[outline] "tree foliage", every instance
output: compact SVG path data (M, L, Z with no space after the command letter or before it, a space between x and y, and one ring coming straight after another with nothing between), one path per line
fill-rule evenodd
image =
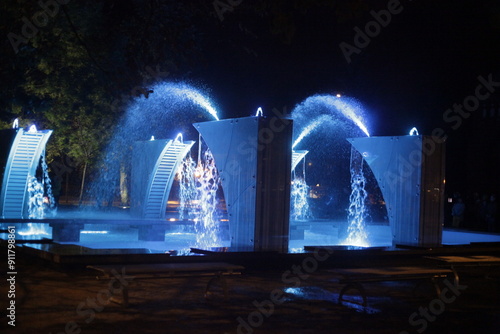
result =
M183 5L175 1L117 1L70 1L66 6L50 0L42 1L44 8L38 2L8 0L0 2L0 30L5 38L2 47L4 51L0 55L0 68L2 79L0 83L0 127L9 128L15 118L19 118L22 126L34 123L38 128L53 129L54 133L47 147L49 161L68 155L76 165L78 176L83 177L83 171L94 166L123 110L130 97L147 92L147 86L158 80L179 73L188 66L191 58L199 56L199 36L191 20L191 16L196 14L195 7Z

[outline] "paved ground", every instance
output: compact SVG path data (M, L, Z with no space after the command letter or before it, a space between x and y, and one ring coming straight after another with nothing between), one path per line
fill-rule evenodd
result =
M16 327L8 326L4 315L0 325L2 333L166 333L406 333L500 333L500 283L473 272L462 275L462 288L454 292L450 289L443 299L437 299L430 285L423 284L413 293L414 282L394 283L374 283L366 285L369 297L367 308L339 305L337 299L341 286L336 282L334 273L319 270L306 279L292 280L290 275L283 281L283 271L247 272L240 276L230 278L230 297L225 301L220 290L215 289L208 300L204 298L204 287L209 278L183 278L139 281L129 277L125 281L131 285L130 306L126 308L114 303L106 303L104 299L107 281L96 281L94 276L82 271L60 271L36 259L18 259L16 293ZM2 283L0 294L1 309L6 310L7 287ZM271 302L272 297L276 297L277 304ZM8 264L1 262L2 269Z

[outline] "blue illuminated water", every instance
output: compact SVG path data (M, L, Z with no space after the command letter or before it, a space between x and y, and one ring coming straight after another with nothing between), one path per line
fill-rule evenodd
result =
M335 123L336 131L342 129L365 136L370 136L365 119L365 112L362 105L355 99L345 96L339 97L331 95L315 95L308 98L296 106L291 113L294 120L295 138L293 145L294 148L308 135L322 125L330 123L330 127Z
M351 161L350 165L351 175L351 193L349 199L349 203L347 220L348 224L347 232L347 236L341 244L346 245L350 245L366 247L369 246L365 223L367 215L366 208L367 192L365 188L366 186L366 180L363 169L364 163L361 155L356 150L352 149L351 152Z
M307 166L309 187L306 183L302 188L310 187L310 200L313 204L312 215L321 219L332 219L338 221L342 220L347 221L346 232L340 228L339 236L347 240L340 239L340 243L365 245L367 239L364 227L366 215L365 208L366 192L364 188L366 181L361 169L353 174L350 158L351 148L346 138L370 136L366 121L366 115L363 106L356 100L347 96L321 95L314 95L295 106L291 114L294 124L293 148L309 150Z
M328 122L331 118L332 117L329 115L324 114L317 117L304 127L300 133L294 141L292 145L292 149L293 149L307 136L323 123Z
M302 221L309 220L313 218L309 203L310 189L306 182L306 160L303 156L302 162L298 164L292 172L291 196L290 211L290 219L293 221ZM298 167L301 165L302 169Z
M40 178L30 175L28 177L27 189L28 211L28 219L37 219L50 218L56 215L57 209L55 205L55 201L52 190L51 180L49 176L49 169L46 162L45 153L44 151L41 156L41 162L40 166L42 170L42 174Z
M195 208L196 216L194 225L196 233L196 243L197 247L207 249L211 247L217 247L222 246L222 242L220 234L221 214L218 209L219 202L217 196L217 192L221 184L221 182L212 153L208 150L206 150L197 165L197 169L195 173L197 176L197 204Z
M310 188L303 177L294 177L292 181L291 190L291 212L290 219L297 221L301 220L304 221L313 218L309 205L308 200Z
M201 91L190 85L183 83L161 82L152 87L152 92L147 98L143 96L134 99L127 108L124 115L118 124L111 140L108 145L100 165L100 171L90 186L88 197L96 199L98 205L112 201L118 195L116 190L120 179L120 170L128 172L130 167L131 153L131 147L134 142L148 140L153 137L159 139L172 139L179 133L183 133L186 138L197 136L191 124L202 121L219 120L217 109L211 100Z
M212 154L209 150L205 150L204 154L200 154L196 163L190 155L185 158L178 174L179 182L179 219L182 220L186 219L194 222L194 228L196 236L196 243L191 245L198 248L207 249L213 247L219 247L223 245L220 231L222 212L219 208L218 190L221 185L219 174Z

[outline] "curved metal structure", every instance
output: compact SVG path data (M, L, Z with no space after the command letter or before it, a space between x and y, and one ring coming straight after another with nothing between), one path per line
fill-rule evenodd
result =
M385 201L393 238L393 244L411 245L421 247L436 246L441 244L442 234L442 225L444 221L443 209L444 205L444 144L429 136L402 136L400 137L372 137L347 139L352 145L363 157L373 172L383 195Z
M47 142L52 133L52 130L34 131L26 131L22 128L18 129L9 154L3 176L1 193L0 198L0 215L4 218L28 218L28 205L27 190L29 177L34 176Z
M165 218L165 213L170 192L178 167L195 142L193 141L183 142L179 140L153 140L155 141L139 142L134 145L134 153L132 175L133 184L132 199L132 209L134 214L143 218L156 219L161 219Z
M292 166L291 170L294 171L296 167L302 159L304 159L306 155L307 155L309 151L305 150L292 150Z
M247 117L235 119L229 119L193 124L202 136L213 154L221 180L229 218L229 226L232 248L240 250L267 251L275 251L284 252L288 251L290 202L290 192L292 157L291 145L293 124L291 120L274 117Z

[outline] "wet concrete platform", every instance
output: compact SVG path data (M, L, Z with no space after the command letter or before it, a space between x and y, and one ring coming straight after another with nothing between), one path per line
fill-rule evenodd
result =
M287 263L274 263L272 258L260 259L262 266L250 266L241 275L229 278L229 296L227 301L216 287L207 300L204 295L207 277L183 277L167 279L134 280L133 276L125 278L130 286L130 306L126 308L120 305L106 302L108 281L96 280L92 272L78 266L64 266L25 254L19 254L16 260L16 327L7 326L7 317L2 320L2 333L215 333L447 333L498 333L500 326L500 272L496 269L489 272L479 272L473 268L465 269L461 274L460 287L454 289L441 280L439 284L444 288L448 286L447 294L439 298L430 284L421 284L414 292L415 282L410 281L369 283L365 286L368 298L368 307L361 307L359 295L347 293L348 303L338 304L338 295L342 287L333 263L326 268L305 265L304 257L291 256ZM394 265L422 265L421 255L394 259ZM7 287L2 285L0 291L2 308L6 306ZM481 250L482 255L498 255L499 249ZM352 265L362 266L375 265L375 263L356 261ZM0 265L7 268L5 255ZM297 266L307 270L297 271Z

